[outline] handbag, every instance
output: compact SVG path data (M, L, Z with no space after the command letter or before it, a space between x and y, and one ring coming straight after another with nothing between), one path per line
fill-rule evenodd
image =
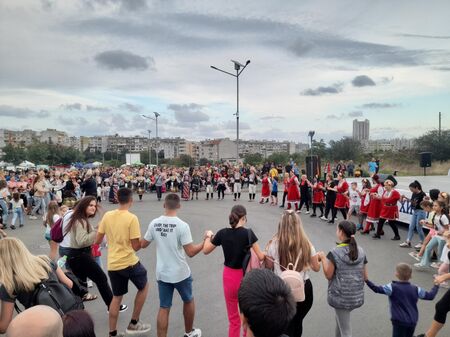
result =
M258 257L256 253L252 247L251 238L251 233L252 233L251 229L247 229L248 237L248 246L246 246L245 251L246 249L246 254L243 261L243 271L244 275L254 269L261 269L262 267L261 262Z

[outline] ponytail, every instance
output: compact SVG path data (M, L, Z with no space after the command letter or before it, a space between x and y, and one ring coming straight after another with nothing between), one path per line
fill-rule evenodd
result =
M349 251L348 255L351 261L353 261L357 260L359 255L358 246L355 237L356 230L356 226L353 222L347 221L343 220L345 221L341 221L338 225L338 228L343 231L347 238L344 242L348 244L349 246Z
M229 216L229 223L232 228L235 228L239 222L241 218L242 218L247 215L247 213L245 207L241 205L234 205Z
M418 190L422 191L422 187L420 183L416 180L415 180L411 183L410 183L409 187L411 188L420 189Z

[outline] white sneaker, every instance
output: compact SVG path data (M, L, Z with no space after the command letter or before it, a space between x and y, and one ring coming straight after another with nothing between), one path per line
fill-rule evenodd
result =
M201 330L197 328L194 328L191 332L187 333L184 334L184 337L201 337L202 335Z
M433 262L432 264L431 262L431 267L437 269L439 269L440 265L441 264L437 262Z
M411 243L406 241L402 243L399 245L399 246L403 248L409 248L411 247Z
M416 249L420 249L422 247L422 243L419 243L413 247Z
M87 286L88 288L92 288L93 287L93 283L92 280L88 280L87 282Z
M421 258L418 254L419 253L413 252L411 252L408 254L416 260L420 262Z
M129 324L126 330L126 333L130 335L137 334L147 333L150 332L151 328L151 326L150 324L146 324L139 321L138 320L137 324Z
M37 217L35 216L30 216L29 219L32 220L37 220Z
M306 211L305 214L310 214L310 212L308 211Z
M424 271L428 270L428 267L423 265L420 263L415 263L414 266L418 271Z
M320 219L324 221L329 221L327 220L329 219L324 216L320 217Z

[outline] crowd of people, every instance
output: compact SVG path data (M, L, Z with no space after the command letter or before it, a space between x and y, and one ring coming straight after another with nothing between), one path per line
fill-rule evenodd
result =
M293 163L283 167L266 164L262 167L222 165L193 168L109 168L93 170L32 171L19 174L9 172L0 177L0 203L2 211L2 224L0 246L0 295L1 304L0 333L7 331L13 337L19 323L14 324L28 309L13 319L14 304L18 300L26 309L41 305L34 300L37 286L51 287L58 282L76 298L70 308L58 308L63 324L54 324L59 329L80 320L93 328L92 319L83 317L82 303L97 299L86 287L89 279L95 283L108 312L110 336L122 336L117 325L119 314L128 308L121 302L127 293L129 280L137 289L133 311L125 332L129 334L150 332L150 325L141 321L141 312L148 293L147 271L135 253L154 242L156 246L156 272L160 304L157 320L157 337L166 337L174 289L182 298L186 337L201 337L201 330L194 326L195 306L192 287L193 279L186 257L193 257L202 252L207 255L220 246L224 253L223 286L229 324L228 337L237 337L243 334L259 337L302 336L303 322L313 304L313 287L309 274L322 270L328 282L328 303L335 311L337 336L352 336L351 312L364 304L364 283L375 292L389 296L394 336L413 336L418 318L417 299L433 300L440 287L448 287L450 250L449 197L446 192L433 190L427 195L417 180L410 183L411 196L407 197L395 189L397 183L395 177L383 178L374 171L371 177L363 179L361 184L346 181L345 170L327 174L323 182L318 175L310 179ZM246 227L247 209L240 203L236 203L229 215L229 226L214 233L208 230L198 243L194 243L189 225L177 216L182 201L198 200L199 191L206 191L206 200L222 200L228 194L237 202L248 189L248 201L254 201L260 183L260 203L284 207L276 232L264 249L260 247L256 233ZM399 247L416 249L409 254L418 262L413 266L419 271L438 269L433 288L428 291L409 283L413 267L404 263L397 265L395 275L398 280L378 287L368 279L368 260L364 251L357 243L356 237L374 231L373 240L380 240L384 234L383 226L388 222L394 233L392 240L398 241L399 201L409 201L413 210L407 238ZM342 216L336 227L337 246L327 253L317 251L305 232L299 214L305 210L312 217L318 216L331 224ZM44 235L49 244L49 256L33 256L21 241L11 236L18 220L21 228L26 214L32 221L42 217ZM139 220L130 210L134 193L141 200L153 190L158 201L164 200L164 214L150 223L145 235L141 236ZM443 327L450 307L450 289L437 303L434 319L424 337L435 337ZM98 227L91 223L97 212L98 204L106 200L117 205L117 209L104 213ZM100 248L106 241L108 249L106 274L99 258ZM62 234L61 242L53 241L53 230L60 227ZM278 183L282 186L283 196L278 201ZM415 230L419 236L418 244L412 245ZM434 251L438 262L431 263Z

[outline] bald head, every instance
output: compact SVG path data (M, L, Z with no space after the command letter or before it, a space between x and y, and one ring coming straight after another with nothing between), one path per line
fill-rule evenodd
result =
M31 337L63 337L63 325L62 320L57 311L48 306L38 305L25 310L13 319L8 328L6 334L7 337L20 337L24 336Z

